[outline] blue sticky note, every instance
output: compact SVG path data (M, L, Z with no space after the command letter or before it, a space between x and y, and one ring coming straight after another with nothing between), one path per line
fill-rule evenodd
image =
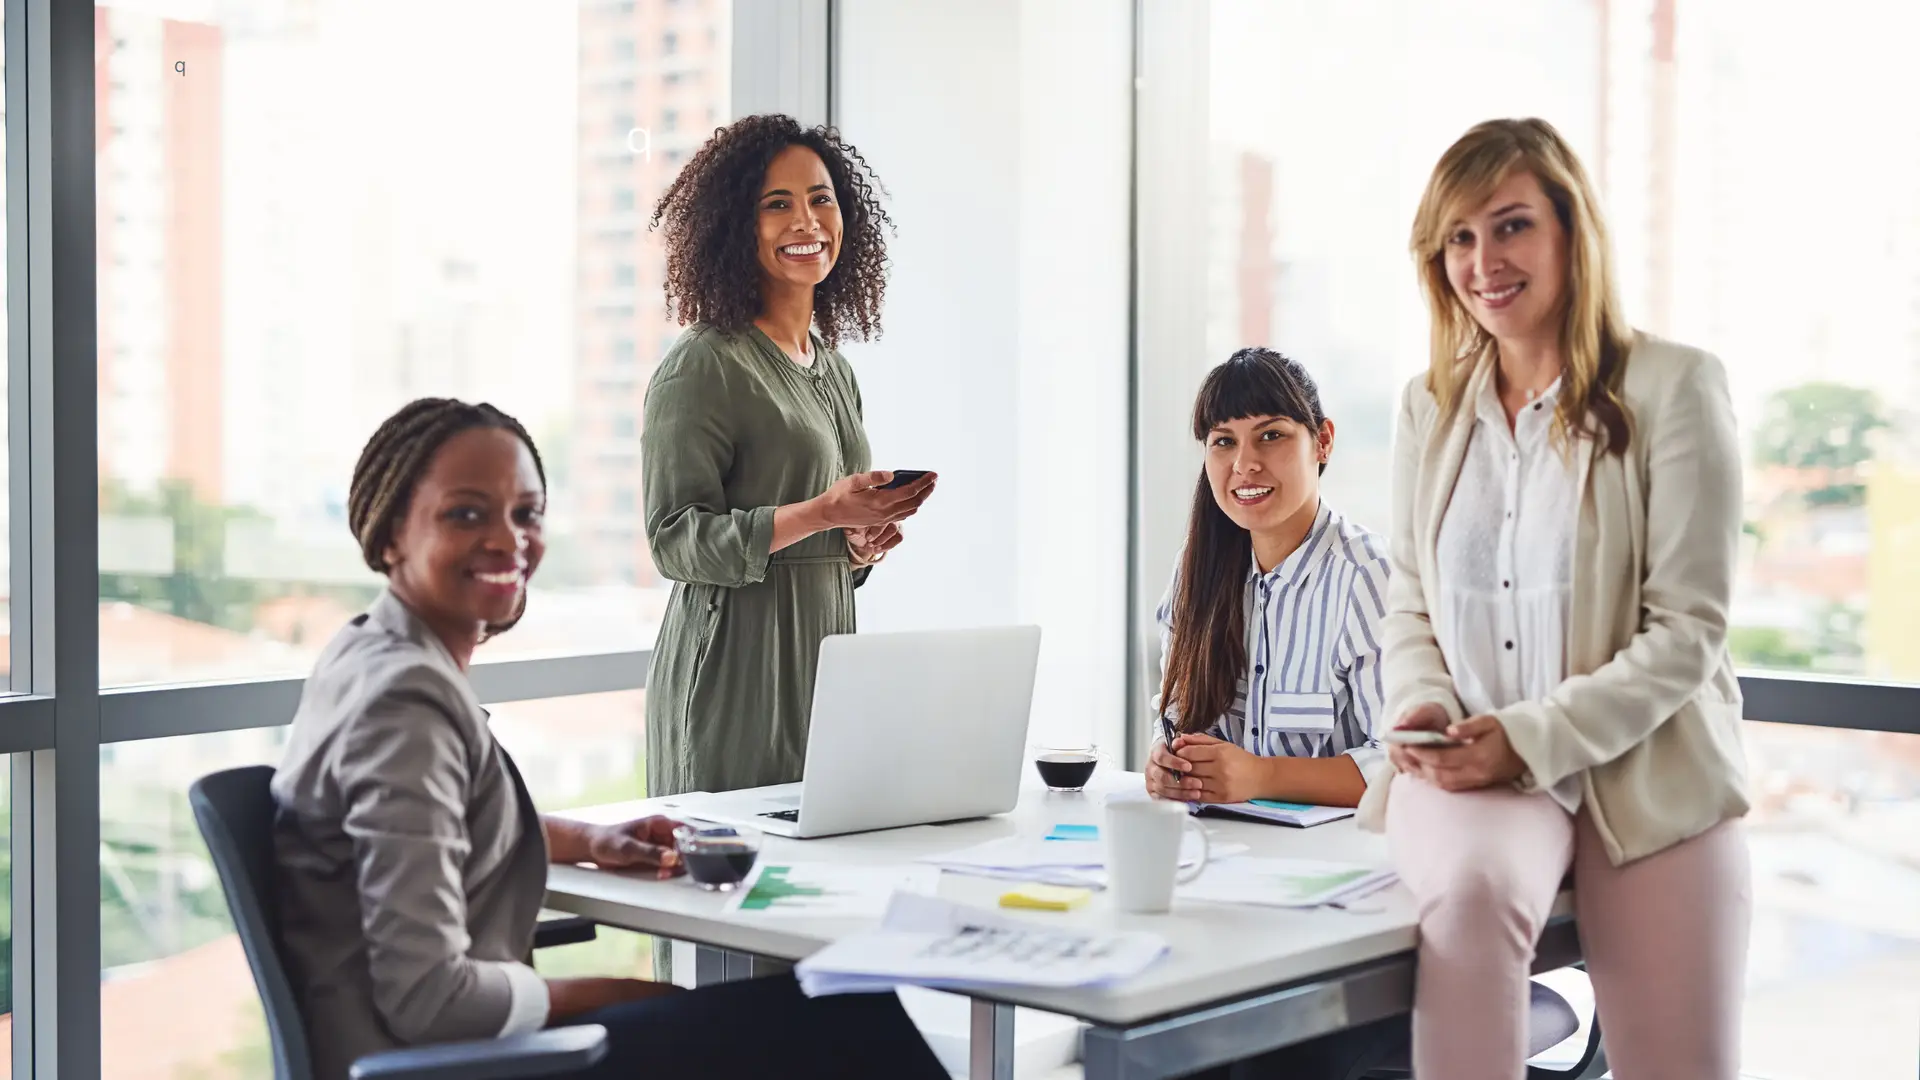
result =
M1094 841L1099 839L1099 829L1097 825L1072 824L1057 824L1051 833L1046 836L1046 840L1083 841Z
M1299 812L1309 811L1315 809L1313 805L1262 799L1249 800L1252 805L1272 809Z

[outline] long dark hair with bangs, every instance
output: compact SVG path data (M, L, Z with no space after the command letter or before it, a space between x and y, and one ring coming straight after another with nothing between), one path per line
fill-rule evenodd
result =
M1161 693L1162 710L1177 718L1178 731L1189 733L1204 731L1229 710L1237 683L1247 664L1242 602L1251 546L1250 534L1230 519L1218 504L1203 463L1195 490L1173 601L1172 630ZM1325 420L1316 384L1301 364L1267 348L1242 348L1208 374L1197 396L1192 419L1194 437L1204 443L1216 425L1254 417L1280 416L1291 419L1318 434Z

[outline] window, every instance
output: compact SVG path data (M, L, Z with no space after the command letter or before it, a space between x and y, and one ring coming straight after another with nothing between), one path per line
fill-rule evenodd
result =
M610 434L617 439L631 439L636 435L637 427L635 416L630 413L618 413L612 419L610 425Z
M630 103L588 93L635 52L632 35L583 41L576 11L501 5L494 20L451 0L423 0L379 34L360 33L347 10L246 18L244 27L175 21L142 8L100 7L105 32L127 38L126 50L98 56L99 75L126 83L100 100L102 142L99 163L126 162L129 181L99 186L101 673L108 686L303 673L338 626L372 597L380 582L364 565L344 518L348 482L362 442L403 401L428 394L496 402L524 421L551 467L550 571L535 583L529 630L543 607L571 609L534 632L503 639L499 652L645 648L666 596L641 546L603 549L578 493L604 487L600 427L575 422L582 396L597 404L611 332L651 354L678 331L655 304L600 311L574 294L595 284L582 261L613 255L616 288L632 289L661 250L638 236L611 253L595 241L609 221L656 197L667 177L605 187L595 156L636 124ZM310 72L341 61L370 73L341 94L320 93ZM487 56L515 55L519 77L502 83ZM726 21L731 6L710 3L681 18ZM383 146L380 168L365 168L353 147ZM687 61L716 66L714 86L726 86L726 55ZM446 27L464 25L460 48L446 48ZM572 356L551 357L552 340L573 340ZM554 123L559 109L578 110L579 126ZM170 58L184 48L189 75L177 76ZM626 562L638 587L618 588ZM502 219L500 205L531 208Z
M662 35L661 50L663 55L671 55L677 52L678 46L678 34L673 31L667 31Z
M1239 345L1268 344L1301 361L1316 378L1340 435L1324 483L1328 500L1376 530L1389 525L1388 456L1398 390L1425 365L1427 320L1405 244L1416 201L1440 152L1475 122L1495 116L1543 116L1570 138L1602 192L1626 312L1635 326L1716 352L1727 366L1745 459L1746 524L1729 642L1744 667L1920 681L1920 423L1920 177L1920 128L1880 138L1853 102L1912 99L1920 82L1871 7L1842 5L1809 19L1806 9L1725 2L1566 4L1514 9L1485 2L1326 5L1307 0L1214 0L1210 10L1204 260L1193 268L1207 287L1205 347L1182 376L1189 387ZM1913 868L1920 737L1754 725L1750 736L1762 805L1751 822L1756 902L1744 1069L1779 1080L1915 1072L1920 945L1920 878ZM1794 243L1780 235L1781 208L1816 205L1839 190L1821 163L1839 159L1864 186L1853 223L1827 232L1820 259L1845 273L1782 273ZM1193 455L1185 432L1167 432L1150 452ZM1467 71L1500 72L1494 79L1445 77ZM1295 89L1275 89L1274 69Z
M261 729L138 741L102 748L100 874L102 1076L270 1076L272 1064L263 1010L217 876L187 802L187 788L196 778L218 769L279 762L287 728ZM179 1002L192 1000L194 1023L182 1023Z
M609 351L609 358L613 364L620 366L631 366L635 361L635 339L623 337L614 340Z
M1869 294L1851 291L1826 274L1803 290L1776 274L1775 208L1815 201L1829 181L1815 170L1780 166L1775 151L1783 139L1803 148L1803 161L1850 144L1822 115L1866 94L1902 94L1910 68L1855 16L1807 21L1798 12L1718 4L1616 4L1608 27L1576 13L1501 23L1479 4L1391 5L1392 18L1295 2L1272 5L1224 0L1213 7L1208 364L1240 344L1269 341L1307 364L1344 427L1327 480L1332 499L1376 529L1386 526L1388 492L1364 478L1383 474L1394 394L1423 363L1425 320L1403 246L1414 202L1438 153L1473 122L1494 115L1543 115L1572 140L1604 193L1626 311L1638 327L1712 350L1728 365L1746 460L1747 521L1731 644L1749 666L1920 681L1920 620L1907 600L1920 585L1920 426L1920 216L1892 195L1836 251ZM1392 73L1434 62L1431 41L1447 41L1451 62L1507 63L1508 78L1442 92ZM1847 158L1902 193L1920 183L1913 138L1871 140ZM1330 103L1259 90L1260 56L1345 90ZM1333 43L1374 41L1357 61ZM1862 302L1867 315L1838 320L1832 312ZM1897 363L1860 363L1867 354L1903 358Z
M256 991L185 797L192 780L228 765L277 760L299 682L329 638L380 589L345 521L352 466L377 424L410 398L441 395L493 402L520 417L541 447L555 511L525 619L483 653L482 700L640 684L666 594L634 518L637 430L644 383L631 358L654 355L677 334L658 304L607 303L607 269L619 266L627 292L658 275L659 246L634 217L669 179L637 160L638 54L659 31L629 0L526 9L503 0L420 0L390 12L368 3L177 4L98 0L92 19L0 20L0 83L92 102L90 115L0 100L6 175L46 177L32 192L0 190L0 297L0 464L0 789L0 1076L102 1075L109 1077L251 1077L272 1071ZM641 693L515 702L499 712L508 728L546 711L600 716L591 740L523 724L513 738L543 798L637 797L644 789ZM675 59L694 79L677 104L730 114L730 50ZM644 938L602 935L607 955L544 958L554 972L639 973L648 958ZM683 33L731 20L733 4L710 1L677 13ZM87 342L71 330L90 319L96 336L86 364L56 360ZM332 87L324 73L340 62L365 75ZM599 417L632 417L621 441ZM501 55L513 56L512 86L500 82ZM91 258L94 274L53 273ZM65 843L99 825L100 843Z
M12 997L13 952L12 948L13 922L11 915L12 880L11 871L11 845L0 845L0 1075L11 1075L13 1002ZM0 754L0 829L10 833L12 808L10 784L11 775L10 756Z
M258 997L220 887L186 799L187 787L198 777L221 768L279 763L288 729L277 727L131 742L102 749L101 878L103 1076L263 1076L272 1073L269 1045ZM492 728L513 759L542 811L642 798L645 793L644 691L626 691L496 704L490 707ZM645 936L603 933L596 941L537 958L547 974L651 975ZM193 999L195 1021L182 1024L176 1002ZM519 627L482 650L503 646Z
M673 132L677 129L678 115L676 110L670 108L662 111L661 118L661 128L663 132Z
M637 501L634 490L630 488L617 488L613 494L613 509L616 514L629 515L635 512Z

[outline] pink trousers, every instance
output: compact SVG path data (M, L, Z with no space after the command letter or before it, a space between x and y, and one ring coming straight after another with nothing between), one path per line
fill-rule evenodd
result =
M1421 929L1412 1031L1412 1063L1419 1080L1518 1080L1524 1076L1529 967L1565 871L1573 869L1578 926L1613 1075L1621 1080L1738 1080L1740 1018L1752 901L1750 865L1743 830L1733 820L1654 855L1614 868L1587 813L1570 815L1546 794L1522 794L1507 788L1450 793L1404 773L1394 778L1386 826L1394 864L1418 902Z

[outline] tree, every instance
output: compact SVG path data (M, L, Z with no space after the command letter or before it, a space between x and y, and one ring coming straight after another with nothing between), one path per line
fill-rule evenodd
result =
M1873 457L1872 432L1889 424L1875 391L1831 382L1811 382L1777 391L1769 398L1755 440L1755 458L1761 464L1824 473L1822 486L1804 492L1803 501L1808 508L1859 506L1866 502L1866 489L1853 470Z
M254 605L261 596L259 584L225 576L226 524L231 521L264 517L257 510L203 502L187 481L165 480L154 495L131 495L119 481L105 481L101 493L101 514L168 518L173 524L174 568L171 574L101 573L101 600L130 602L197 622L241 630L251 629Z
M1755 456L1759 463L1801 469L1850 470L1871 459L1870 434L1889 424L1877 394L1870 389L1828 382L1810 382L1775 392L1769 397L1755 439Z
M1728 647L1736 661L1743 665L1776 670L1811 670L1814 666L1814 656L1809 650L1780 629L1768 627L1735 627L1728 629Z

